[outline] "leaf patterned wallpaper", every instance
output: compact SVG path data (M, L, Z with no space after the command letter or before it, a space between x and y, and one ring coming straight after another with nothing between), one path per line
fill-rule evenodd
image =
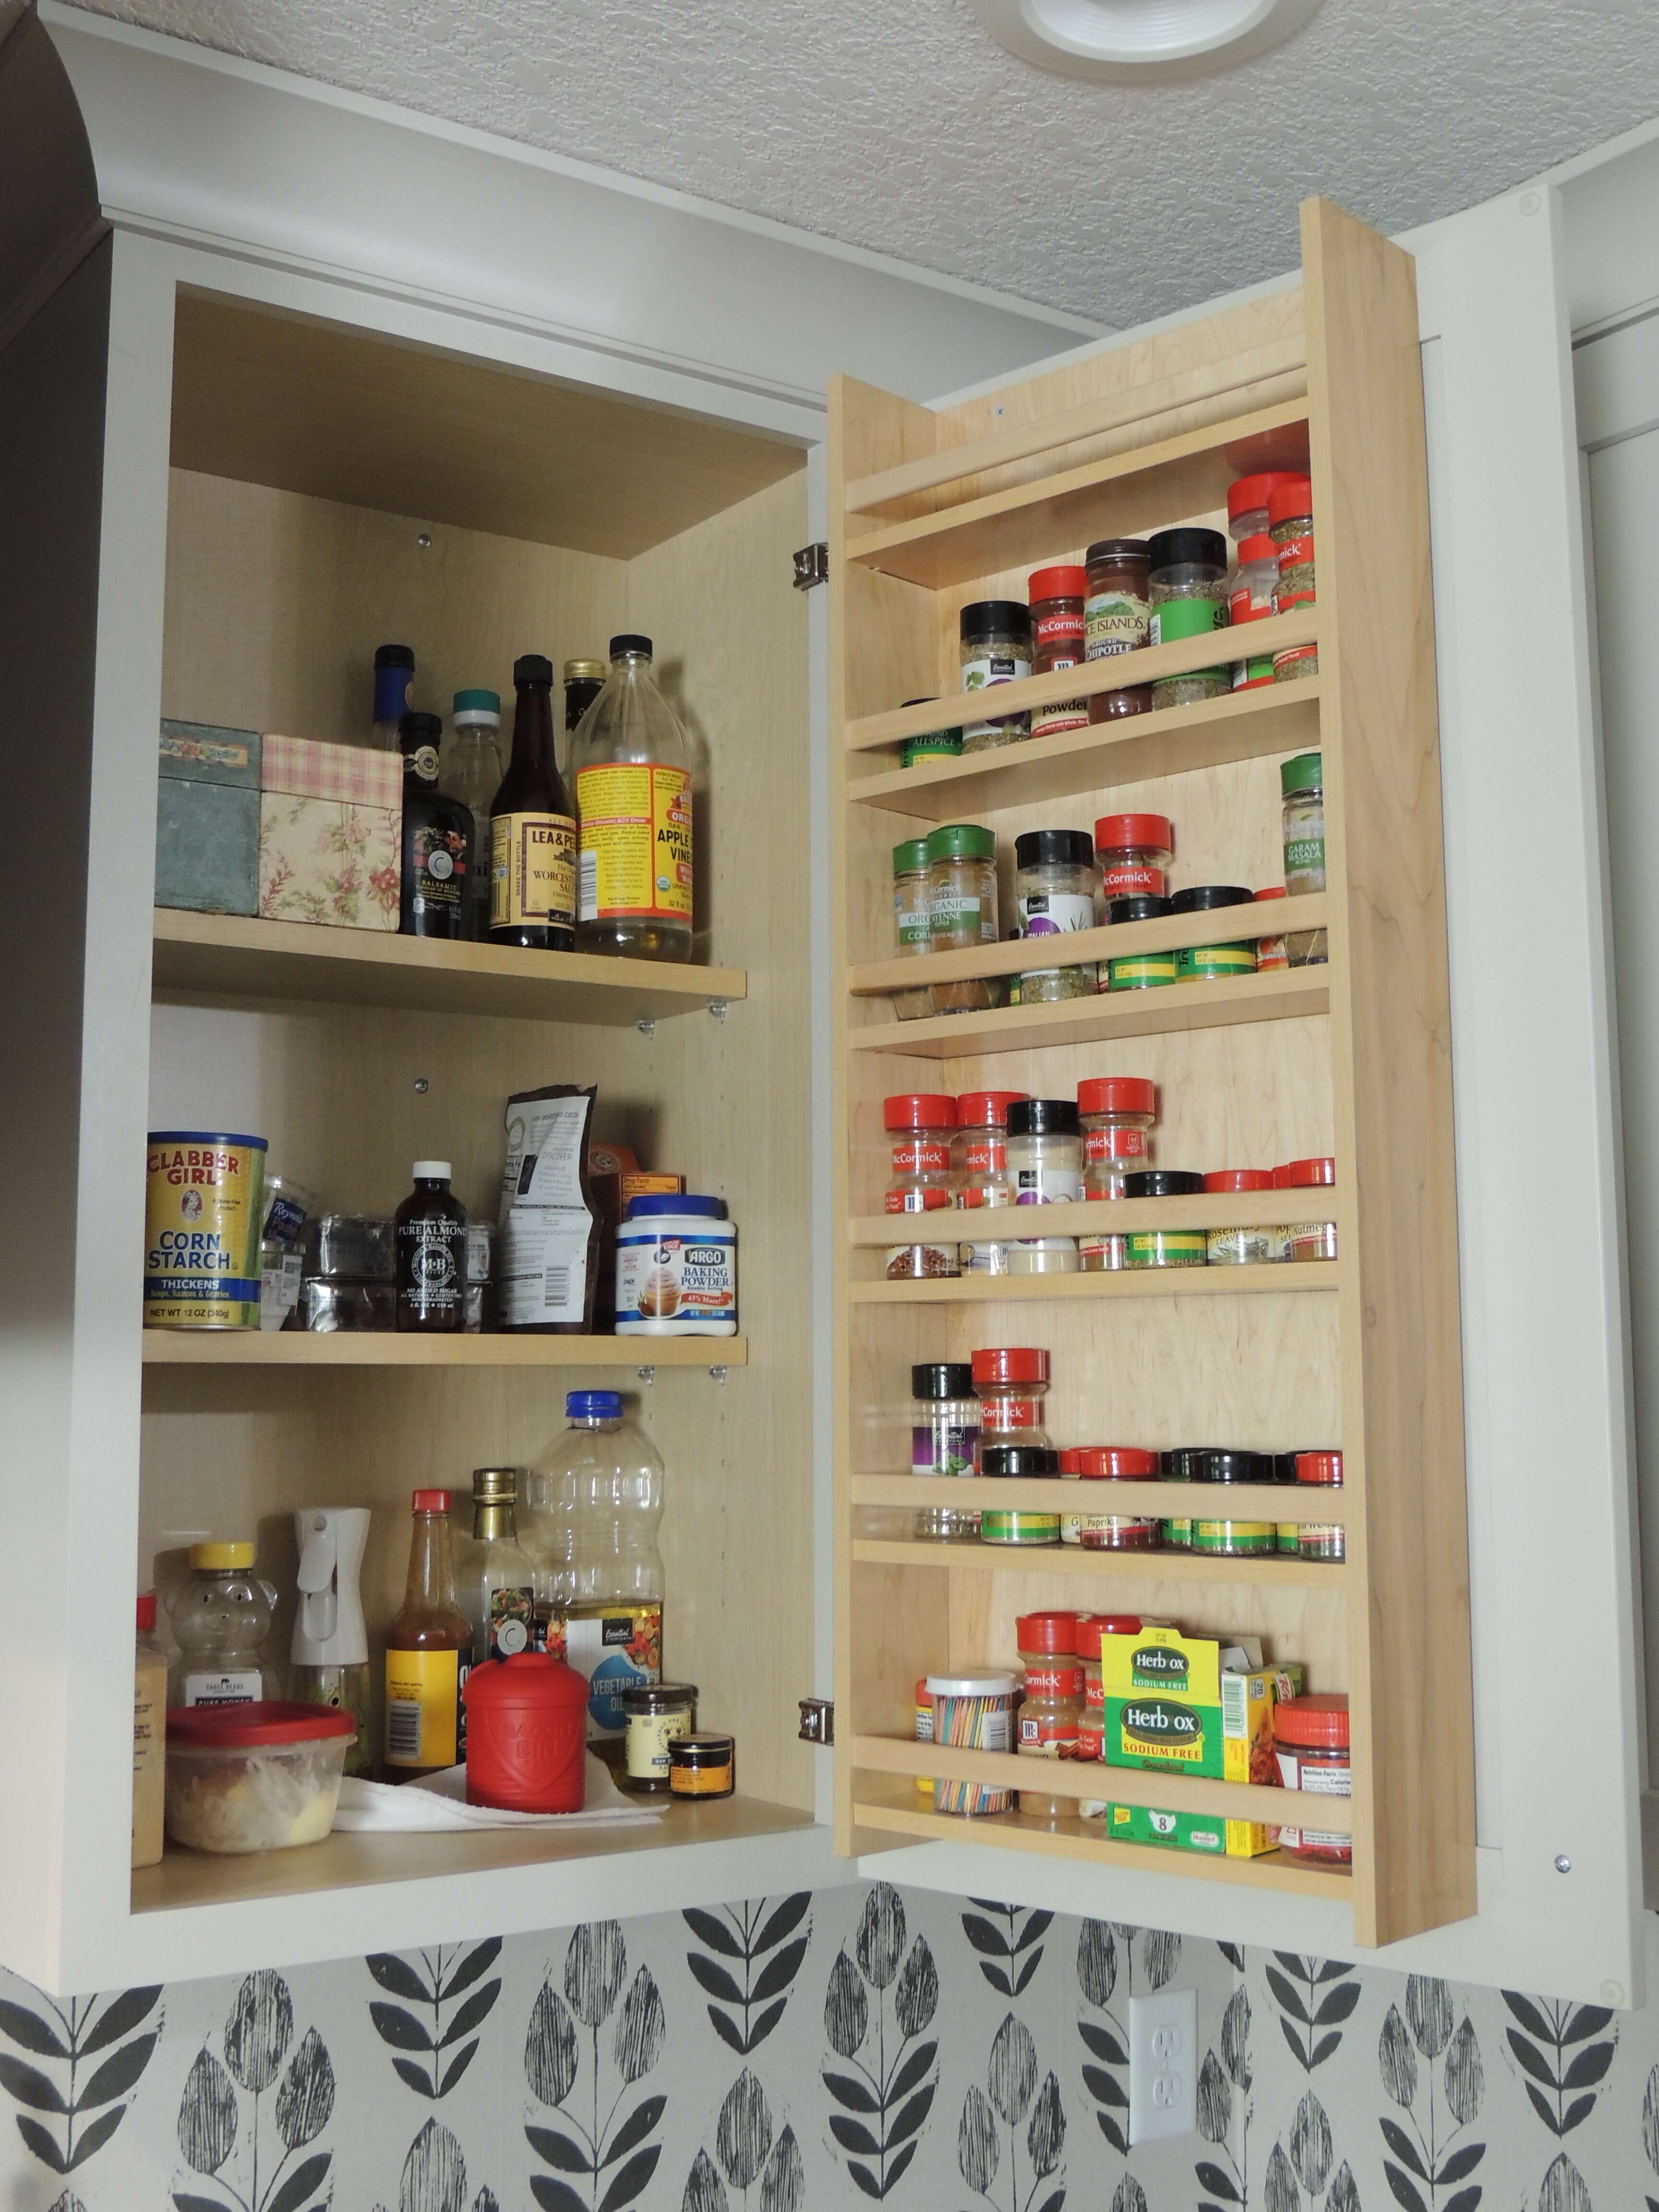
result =
M521 1937L59 2002L0 1973L0 2203L7 2212L827 2212L869 2202L902 2212L1659 2212L1659 2008L1635 2015L1305 1958L875 1883ZM1170 1985L1197 1990L1202 2056L1194 2136L1137 2149L1127 2145L1127 1999Z

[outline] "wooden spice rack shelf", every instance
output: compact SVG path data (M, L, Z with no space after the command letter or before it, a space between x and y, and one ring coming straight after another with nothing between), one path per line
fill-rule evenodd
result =
M1063 1213L1012 1208L957 1214L937 1212L930 1215L875 1214L856 1217L848 1225L848 1241L854 1248L889 1248L909 1241L950 1241L945 1222L957 1218L959 1241L1066 1235L1279 1225L1287 1222L1328 1218L1334 1200L1329 1186L1291 1189L1207 1194L1187 1197L1076 1201L1067 1205ZM920 1233L907 1238L906 1224L915 1224ZM1274 1266L1320 1264L1267 1262Z
M746 1338L626 1338L611 1335L467 1334L434 1337L394 1332L221 1331L146 1328L143 1336L143 1364L155 1366L299 1368L304 1367L629 1369L649 1367L743 1367L749 1362Z
M248 1003L293 1000L620 1026L670 1018L745 998L748 981L743 969L664 963L586 954L510 951L479 945L430 941L371 931L158 908L155 910L151 994L158 1000L202 997Z
M1356 1946L1390 1944L1475 1910L1473 1735L1449 1012L1425 458L1413 270L1408 256L1322 201L1303 207L1304 284L935 411L847 380L832 388L829 451L835 1047L837 1847L866 1832L996 1847L1085 1863L1109 1913L1111 1868L1347 1901ZM1084 1822L958 1819L918 1805L903 1777L943 1770L939 1754L884 1739L930 1668L1012 1662L1016 1615L1036 1602L1098 1603L1107 1590L1139 1596L1197 1635L1260 1634L1267 1658L1303 1661L1310 1688L1348 1693L1357 1760L1352 1873L1117 1844ZM1306 465L1323 585L1318 604L1249 627L1249 655L1316 642L1323 674L902 770L893 755L902 740L987 711L960 691L957 615L967 600L1019 596L1030 566L1078 560L1091 539L1217 519L1233 475ZM1334 1220L1340 1261L911 1282L869 1279L916 1220L872 1214L882 1097L902 1089L1016 1087L1056 1098L1099 1073L1145 1076L1160 1085L1160 1166L1334 1157L1334 1188L1065 1207L1054 1233ZM891 956L891 848L932 821L986 820L1006 864L1012 836L1121 806L1168 813L1218 880L1278 847L1274 758L1323 753L1327 888L1321 896L1077 933L1056 966L1315 927L1328 930L1330 964L900 1023L882 994L926 983L1018 972L1029 944L896 961ZM1050 1354L1052 1434L1343 1447L1345 1489L931 1481L902 1474L911 1364L966 1357L987 1340L1042 1345ZM866 1534L869 1514L972 1500L978 1508L1341 1522L1348 1561L1011 1548ZM1208 635L1000 688L996 707L1012 712L1239 659L1245 641ZM1145 1776L1146 1803L1182 1802L1171 1777ZM1074 1775L1054 1795L1106 1793Z

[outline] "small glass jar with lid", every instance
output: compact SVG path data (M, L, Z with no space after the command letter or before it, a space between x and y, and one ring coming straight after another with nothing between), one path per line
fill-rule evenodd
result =
M946 727L926 732L902 741L901 750L901 767L907 769L925 765L934 761L958 757L963 750L962 729ZM901 702L904 708L936 703L933 696L921 696Z
M1206 1231L1168 1228L1129 1231L1127 1237L1125 1266L1133 1268L1205 1266L1207 1262L1207 1243ZM1129 1199L1160 1199L1201 1195L1205 1179L1200 1172L1171 1170L1146 1170L1132 1172L1125 1177L1121 1196Z
M1255 973L1256 963L1255 939L1252 937L1241 940L1218 941L1182 948L1176 956L1178 980L1218 980ZM1175 893L1170 902L1174 914L1214 912L1254 904L1254 893L1246 886L1224 884L1188 886Z
M1251 623L1268 619L1276 612L1275 596L1279 574L1277 547L1271 537L1264 533L1247 538L1239 544L1237 566L1231 582L1229 597L1230 627L1236 629ZM1233 664L1232 686L1235 690L1270 685L1273 680L1273 657L1270 653L1247 657Z
M1346 1558L1346 1523L1302 1522L1297 1528L1297 1551L1302 1559L1341 1563ZM1343 1487L1343 1455L1339 1451L1307 1451L1294 1455L1295 1476L1298 1485L1337 1489Z
M1056 1547L1060 1542L1060 1517L1057 1512L1018 1509L987 1508L981 1514L981 1542L988 1546L1021 1549ZM1051 1446L1011 1441L999 1443L981 1443L981 1472L987 1480L1048 1480L1058 1476L1058 1455Z
M1160 1479L1168 1483L1192 1483L1200 1479L1201 1448L1182 1447L1165 1449L1160 1455ZM1192 1550L1192 1522L1189 1514L1164 1518L1161 1526L1162 1546L1165 1550Z
M1022 680L1032 673L1031 611L1024 603L1007 599L971 603L961 609L959 625L962 685L964 691L979 691ZM994 719L965 720L963 727L963 753L970 754L1022 741L1030 735L1029 711Z
M1291 897L1327 890L1322 753L1304 753L1280 763L1285 890ZM1323 929L1286 933L1285 939L1286 961L1292 967L1326 963L1328 957L1328 932Z
M626 1724L623 1762L613 1778L624 1792L666 1797L671 1792L671 1747L674 1742L695 1733L697 1686L689 1683L636 1681L622 1689L618 1700Z
M992 1443L1026 1443L1047 1447L1051 1443L1045 1426L1045 1403L1049 1383L1049 1355L1045 1348L1025 1346L975 1348L969 1356L973 1386L981 1403L981 1456Z
M968 1362L920 1363L910 1369L913 1396L911 1474L969 1479L976 1474L981 1413ZM976 1540L979 1534L979 1512L944 1504L917 1510L912 1532L921 1539L951 1541Z
M932 951L932 895L927 839L905 840L892 849L893 897L896 952L905 957L926 956ZM897 1018L902 1020L927 1017L933 1012L930 989L925 986L890 994Z
M1347 1696L1340 1692L1299 1696L1277 1704L1273 1716L1273 1742L1280 1785L1310 1796L1351 1797L1350 1719ZM1349 1865L1352 1859L1352 1833L1305 1827L1280 1827L1278 1832L1279 1849L1291 1857L1316 1866Z
M1017 1751L1020 1756L1055 1761L1076 1759L1084 1709L1085 1672L1077 1651L1078 1615L1073 1612L1052 1611L1018 1616L1016 1622L1017 1647L1024 1674L1024 1696L1017 1723ZM1019 1793L1019 1811L1050 1820L1069 1816L1074 1812L1075 1800L1042 1790L1022 1789Z
M1017 902L1021 936L1046 943L1047 939L1095 927L1095 848L1089 833L1068 829L1022 832L1015 840ZM1018 980L1021 1004L1054 1003L1096 992L1096 963L1090 963L1020 971Z
M1152 646L1167 645L1227 626L1227 544L1221 532L1208 528L1185 526L1156 533L1149 542L1149 586L1152 608L1150 641ZM1154 709L1194 704L1227 695L1232 688L1231 668L1224 665L1158 679L1152 686Z
M1000 933L994 836L980 824L952 823L936 828L927 837L931 910L931 949L935 951L970 950L998 943ZM930 986L932 1011L937 1014L980 1012L1001 1005L1003 987L1000 978L981 977Z
M1085 650L1087 661L1115 657L1145 647L1150 630L1149 552L1146 540L1114 538L1090 544L1085 556ZM1088 702L1089 721L1098 723L1150 711L1152 702L1149 685L1133 685L1092 695Z
M1079 1618L1077 1636L1078 1655L1085 1671L1084 1714L1079 1730L1078 1758L1087 1762L1104 1759L1104 1699L1102 1655L1103 1639L1115 1635L1139 1635L1143 1625L1140 1616L1120 1615L1083 1615ZM1091 1808L1080 1800L1078 1810L1087 1818ZM1097 1818L1104 1814L1104 1804L1094 1809Z
M1236 479L1228 490L1229 532L1237 545L1250 538L1268 533L1269 528L1268 502L1274 489L1281 484L1297 480L1300 471L1273 471L1255 473Z
M949 1212L951 1208L951 1146L956 1127L956 1101L949 1094L901 1094L884 1101L884 1125L891 1142L891 1177L884 1199L884 1212L896 1216ZM959 1272L956 1236L952 1234L889 1249L884 1270L889 1279L930 1279L956 1276Z
M1121 1198L1125 1176L1150 1164L1152 1132L1156 1123L1157 1095L1155 1084L1143 1078L1086 1078L1078 1086L1078 1103L1084 1148L1084 1197L1087 1201ZM1127 1242L1123 1234L1092 1229L1078 1238L1079 1267L1084 1272L1115 1271L1127 1265Z
M1270 1263L1279 1259L1284 1232L1281 1228L1264 1224L1212 1227L1206 1231L1207 1263L1212 1266ZM1206 1194L1237 1195L1269 1191L1273 1188L1272 1172L1261 1170L1234 1170L1207 1172L1202 1179Z
M1010 1170L1015 1182L1015 1204L1018 1208L1076 1202L1083 1196L1081 1133L1075 1101L1026 1098L1010 1105L1007 1116L1007 1148ZM1078 1264L1074 1238L1051 1235L1036 1240L1040 1250L1024 1249L1018 1242L1009 1257L1011 1273L1075 1272Z
M1289 1261L1334 1261L1337 1256L1336 1227L1334 1220L1291 1220L1282 1231L1281 1257ZM1333 1156L1315 1156L1283 1164L1273 1170L1274 1189L1291 1194L1331 1187L1335 1182L1335 1161Z
M1040 676L1078 667L1085 659L1085 605L1087 584L1086 571L1081 565L1060 564L1037 569L1029 578L1032 674ZM1079 697L1033 709L1030 719L1030 734L1035 738L1088 726L1088 703Z
M1268 530L1275 549L1277 565L1275 611L1281 614L1316 602L1316 561L1310 478L1297 476L1283 479L1270 493L1267 504Z
M957 1099L958 1130L953 1192L956 1207L970 1212L1012 1207L1016 1186L1007 1160L1006 1118L1009 1108L1025 1096L1020 1092L986 1091L963 1094ZM1009 1273L1009 1239L979 1237L959 1245L959 1258L963 1273Z
M1098 817L1093 828L1101 897L1111 920L1120 919L1109 913L1113 902L1125 896L1149 896L1162 899L1168 896L1168 872L1174 845L1170 818L1153 813L1122 813Z
M1101 1551L1156 1551L1159 1545L1159 1523L1157 1518L1136 1514L1090 1512L1076 1516L1075 1541L1084 1549ZM1126 1447L1085 1447L1077 1452L1079 1478L1086 1484L1157 1481L1160 1475L1160 1458L1157 1451Z

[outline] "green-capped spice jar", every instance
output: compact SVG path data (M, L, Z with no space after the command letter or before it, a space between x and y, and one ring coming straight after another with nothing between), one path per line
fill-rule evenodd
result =
M1000 933L994 835L981 824L951 823L939 826L927 837L931 902L931 951L966 951L998 943ZM930 986L932 1012L937 1015L980 1012L1002 1004L1003 987L1000 977L978 977Z
M1313 750L1280 763L1285 881L1288 896L1294 897L1327 890L1322 753ZM1328 957L1328 933L1322 929L1286 933L1285 943L1287 963L1291 967L1324 963Z
M903 841L892 849L892 871L896 945L901 957L925 957L932 951L932 896L927 838ZM890 994L898 1019L927 1018L933 1011L930 988L923 986Z
M980 1517L980 1539L985 1544L1019 1548L1057 1547L1060 1540L1060 1515L1040 1512L996 1510L982 1511ZM1010 1445L982 1444L981 1453L981 1474L987 1479L1042 1480L1059 1477L1059 1455L1052 1447L1021 1443Z

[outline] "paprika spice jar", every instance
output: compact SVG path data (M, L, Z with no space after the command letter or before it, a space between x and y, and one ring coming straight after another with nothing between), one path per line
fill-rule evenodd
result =
M1273 1714L1274 1748L1282 1787L1310 1795L1347 1798L1352 1795L1349 1706L1346 1694L1315 1694L1279 1702ZM1352 1863L1352 1834L1312 1828L1281 1826L1278 1832L1279 1848L1294 1858L1314 1864L1349 1866Z
M1077 1650L1078 1614L1054 1611L1023 1615L1016 1620L1016 1634L1020 1662L1024 1672L1024 1693L1018 1720L1017 1752L1022 1756L1054 1760L1076 1759L1084 1709L1084 1672ZM1069 1816L1075 1809L1073 1798L1023 1787L1019 1793L1019 1811L1050 1820Z
M1066 564L1042 568L1030 574L1029 589L1032 675L1043 675L1079 666L1085 659L1085 600L1088 580L1083 566ZM1032 710L1030 733L1035 738L1088 726L1088 703L1079 697Z

